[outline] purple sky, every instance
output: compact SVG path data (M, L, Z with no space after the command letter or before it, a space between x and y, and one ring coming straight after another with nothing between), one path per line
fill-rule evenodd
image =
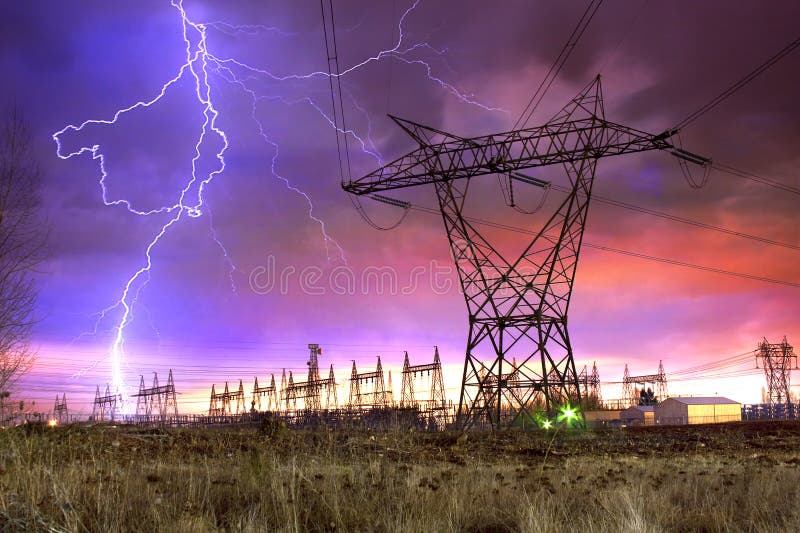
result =
M456 399L466 333L466 315L440 218L414 210L394 232L378 232L363 222L340 187L334 135L324 115L331 112L327 77L306 75L326 69L320 11L317 2L185 2L188 19L206 25L208 52L218 61L206 67L218 129L226 134L225 169L204 188L202 217L182 217L153 248L149 284L134 283L140 294L125 330L124 378L132 386L172 367L187 410L203 410L211 384L244 379L248 389L256 372L262 382L285 366L303 373L309 341L323 345L323 359L345 377L353 360L366 369L380 353L389 367L399 369L405 348L419 363L430 359L436 343L446 364L450 399ZM28 118L45 180L44 206L53 225L53 250L41 277L38 365L25 382L25 395L49 407L58 392L80 408L111 378L109 355L123 308L115 305L132 275L146 264L144 249L173 214L135 215L123 205L103 205L100 162L88 153L60 160L51 136L68 125L113 118L116 111L155 98L186 60L180 12L168 2L7 3L0 24L1 101L16 101ZM412 142L385 115L391 113L467 136L509 130L585 7L580 3L522 2L421 2L405 16L401 46L343 77L346 122L366 145L350 140L353 174L359 176L412 149ZM609 120L657 133L673 125L795 38L800 6L794 2L668 2L605 2L530 124L541 123L600 72ZM798 289L702 272L585 248L577 273L569 326L578 366L597 360L603 381L619 381L625 361L633 374L654 372L661 358L668 372L751 350L760 338L798 340ZM189 73L171 85L157 103L122 114L115 125L95 124L61 134L62 155L93 145L104 158L106 202L125 199L140 212L174 204L189 176L205 115ZM798 246L797 196L715 171L705 187L695 191L682 177L676 160L660 152L600 161L595 194ZM794 53L682 132L684 146L719 162L798 187L800 53ZM713 232L596 203L590 209L586 242L732 271L798 282L797 251ZM359 64L398 44L398 21L412 2L334 2L341 69ZM759 400L763 377L757 374L737 380L675 382L671 392L728 394L745 403ZM478 217L534 228L540 216L524 217L505 207L495 180L481 181L471 207ZM202 144L195 171L201 179L216 169L223 138L210 131ZM365 199L366 211L380 224L393 224L398 211ZM397 194L417 205L434 207L433 190L423 188ZM491 234L506 249L522 249L525 236L499 231ZM379 290L370 274L375 269L397 281ZM620 387L609 384L603 395L618 398ZM539 202L535 191L522 196L531 206Z

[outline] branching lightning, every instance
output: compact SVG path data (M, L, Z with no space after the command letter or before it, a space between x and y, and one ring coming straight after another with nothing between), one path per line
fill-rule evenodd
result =
M314 213L314 205L310 196L277 170L281 147L268 134L258 114L258 103L265 99L277 99L288 105L302 103L310 105L330 127L336 127L334 122L310 96L291 101L284 98L259 95L250 83L259 79L279 82L298 81L330 76L327 72L317 71L301 74L277 74L231 57L219 57L209 50L209 31L231 34L253 35L268 32L282 36L293 35L275 27L263 25L235 25L220 21L203 23L191 21L181 0L170 0L180 17L183 41L185 45L185 59L173 77L165 82L155 96L116 111L110 119L89 119L77 125L68 125L52 135L58 157L64 160L87 154L98 163L100 174L99 184L104 205L124 208L135 216L163 218L144 250L141 264L127 279L117 300L99 312L92 335L97 333L99 325L116 312L121 312L112 330L113 342L108 356L79 371L76 376L82 375L107 359L111 362L111 387L126 396L127 388L122 371L125 348L125 329L131 323L140 292L148 284L153 266L152 253L170 231L184 220L208 215L210 236L219 248L227 265L232 291L236 288L234 277L236 266L214 228L213 219L204 197L205 187L226 170L225 154L229 147L229 136L218 124L219 113L210 79L215 76L240 88L250 100L253 120L261 137L272 151L271 174L290 191L305 199L309 219L319 226L328 259L346 262L344 249L328 232L325 222ZM99 143L65 153L61 137L68 133L77 133L92 125L116 125L123 115L148 108L161 101L178 82L185 79L192 80L195 99L202 109L202 124L191 161L191 172L172 203L152 208L142 208L125 198L114 198L107 187L108 173L104 154ZM405 21L422 0L415 0L403 13L397 24L397 39L392 46L356 63L342 71L338 76L345 76L378 61L391 59L413 66L421 66L427 78L463 103L476 106L489 111L505 111L477 101L474 96L463 92L433 74L433 69L429 63L411 54L422 51L442 55L447 51L438 49L425 42L406 45ZM343 133L354 138L363 153L381 163L382 159L373 142L369 129L363 137L351 129ZM203 174L197 167L203 157L211 157L215 162L213 168ZM351 96L355 106L369 120L369 116Z

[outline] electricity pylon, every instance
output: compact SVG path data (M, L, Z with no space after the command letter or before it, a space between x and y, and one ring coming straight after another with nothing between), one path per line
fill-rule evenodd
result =
M461 428L506 426L525 423L542 410L552 414L563 404L580 402L580 388L567 327L568 309L598 158L652 150L667 150L679 158L705 166L711 161L680 149L668 142L675 130L654 135L605 120L599 75L545 125L468 139L397 117L390 117L416 141L420 147L357 180L342 183L345 190L358 195L373 195L384 191L433 183L469 312L469 330L457 421ZM570 181L571 190L519 257L505 258L465 217L463 209L471 180L477 176L496 174L534 186L547 186L547 182L520 174L521 169L562 164Z
M758 359L762 360L767 382L769 403L774 405L781 404L787 404L791 402L790 389L790 378L791 370L797 369L798 359L792 347L784 336L782 343L771 343L765 338L759 343L756 354L756 363L758 367Z

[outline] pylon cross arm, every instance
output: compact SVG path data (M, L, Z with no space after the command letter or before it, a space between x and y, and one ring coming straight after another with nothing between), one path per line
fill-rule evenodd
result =
M652 150L672 150L675 146L659 136L607 121L596 116L555 124L548 124L534 128L464 139L406 120L417 130L429 130L436 135L446 135L441 142L430 144L430 137L417 137L420 147L376 170L343 186L349 192L361 195L371 194L389 190L496 173L508 173L536 167L560 164L615 155Z

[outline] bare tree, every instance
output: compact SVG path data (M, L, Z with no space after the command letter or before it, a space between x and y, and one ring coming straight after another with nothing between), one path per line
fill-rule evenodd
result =
M0 421L3 421L3 406L20 379L31 367L35 356L30 345L30 338L35 319L35 308L38 291L35 281L36 267L43 259L48 230L40 217L40 173L31 149L31 138L18 107L10 107L0 120Z

